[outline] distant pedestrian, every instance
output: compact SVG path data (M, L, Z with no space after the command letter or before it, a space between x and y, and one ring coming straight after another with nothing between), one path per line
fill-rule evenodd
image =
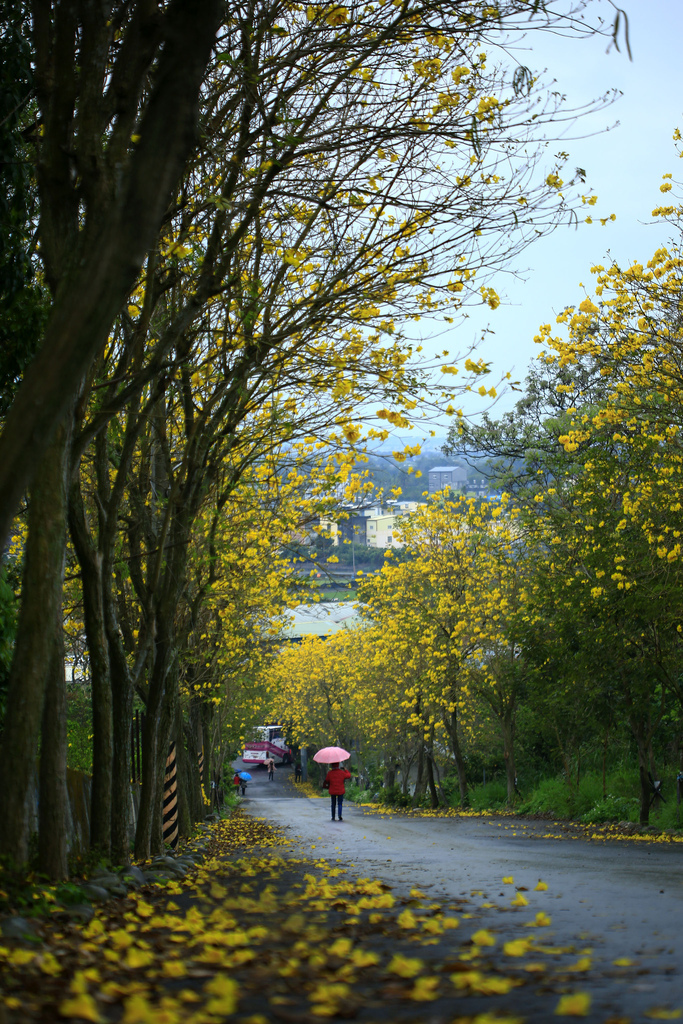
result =
M239 795L239 791L242 780L240 778L239 773L235 772L233 779L234 791L236 796Z
M298 759L295 765L295 782L300 782L302 777L302 768L301 763Z
M244 796L246 795L247 787L247 781L246 779L240 778L241 793L243 797Z
M331 801L331 820L335 821L335 809L338 813L338 820L343 822L342 812L343 798L345 794L345 781L352 778L351 774L347 769L340 767L339 763L332 763L328 771L322 787L329 790Z
M271 781L274 779L274 775L275 767L274 760L271 756L266 761L266 765L268 773L268 780Z

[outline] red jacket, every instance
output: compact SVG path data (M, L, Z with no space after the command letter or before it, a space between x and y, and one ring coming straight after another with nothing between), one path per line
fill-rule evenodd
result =
M328 770L325 781L324 786L329 789L330 795L341 795L345 794L345 780L352 778L351 774L348 770L341 768L337 768Z

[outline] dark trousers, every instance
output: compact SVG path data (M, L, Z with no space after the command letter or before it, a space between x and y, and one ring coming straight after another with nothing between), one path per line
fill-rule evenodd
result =
M331 804L331 818L335 819L335 808L338 808L338 816L339 820L342 820L342 807L344 798L343 794L336 795L334 794L330 794Z

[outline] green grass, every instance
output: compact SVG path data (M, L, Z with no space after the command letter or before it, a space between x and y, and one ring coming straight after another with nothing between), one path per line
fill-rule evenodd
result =
M540 779L530 791L525 793L523 799L518 798L514 811L521 815L549 815L558 819L579 820L586 824L604 824L624 821L639 822L640 792L638 770L628 767L619 767L607 773L605 781L606 797L603 792L602 772L588 770L577 786L570 787L561 776ZM656 829L679 829L683 827L683 808L676 805L675 770L668 767L663 773L665 801L650 811L650 826ZM486 783L473 786L469 791L469 806L476 811L507 811L507 787L505 779L495 779ZM403 798L399 787L361 790L356 785L348 785L347 797L354 802L370 802L373 793L379 796L376 803L393 806L411 805L411 798ZM450 806L459 807L459 793L455 776L447 776L442 784Z

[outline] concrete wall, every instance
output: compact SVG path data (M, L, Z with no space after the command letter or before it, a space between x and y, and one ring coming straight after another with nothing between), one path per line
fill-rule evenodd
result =
M67 819L67 848L69 853L75 855L84 855L89 850L91 796L92 790L92 780L90 776L75 770L67 769L67 788L68 796ZM38 809L39 797L37 773L30 791L29 823L31 832L38 832ZM140 784L131 784L129 829L132 840L136 828L140 794Z

